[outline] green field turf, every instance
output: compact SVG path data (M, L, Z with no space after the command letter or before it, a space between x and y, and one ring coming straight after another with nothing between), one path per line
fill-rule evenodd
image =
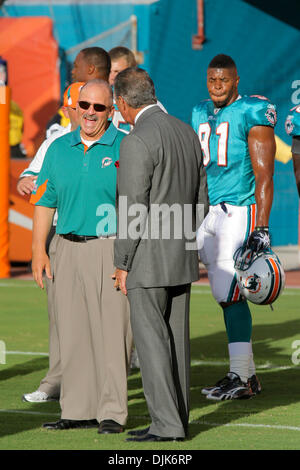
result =
M32 281L11 280L0 280L0 338L6 345L6 364L0 364L0 450L61 449L127 450L131 451L143 449L166 450L209 450L300 449L300 366L292 364L291 355L298 352L292 348L293 341L300 340L300 319L299 310L300 290L287 289L275 304L273 312L269 307L252 306L253 318L253 344L258 373L263 389L262 394L250 400L215 403L207 400L200 392L202 386L213 384L228 372L226 340L221 310L213 300L208 286L193 286L191 306L191 351L192 355L190 437L182 443L158 443L143 445L125 442L125 434L100 436L95 430L46 431L40 427L44 421L57 421L60 411L58 402L39 404L22 403L21 397L24 393L34 391L47 370L49 357L32 353L48 353L48 325L45 292L38 289ZM129 375L129 416L127 429L146 426L149 422L139 372Z

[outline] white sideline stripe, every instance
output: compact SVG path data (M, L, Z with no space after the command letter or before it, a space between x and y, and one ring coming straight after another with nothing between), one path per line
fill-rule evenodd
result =
M49 354L48 353L40 352L33 352L15 351L6 351L6 354L9 355L25 355L42 356L49 356Z
M279 366L268 362L267 363L255 366L257 370L286 370L295 368L298 366L294 365L289 366L287 365L283 366ZM198 365L213 366L221 366L229 364L229 362L227 361L210 361L192 360L191 363L192 366ZM6 351L7 356L8 355L20 355L43 356L49 356L49 354L44 352L39 352L17 351Z
M292 369L298 367L295 365L290 365L292 366L287 365L283 366L279 366L274 364L268 363L267 363L260 365L256 365L256 369L259 370L287 370ZM198 365L211 366L220 366L227 365L230 363L227 361L202 361L192 360L191 363L192 366Z
M203 421L199 421L195 420L190 423L191 424L197 424L206 426L217 427L222 427L220 426L229 427L244 427L261 428L283 430L300 431L300 427L293 426L277 425L258 424L244 423L214 423Z
M242 427L261 428L270 429L283 430L300 431L300 427L293 426L277 425L260 424L242 423L214 423L203 421L194 420L189 423L194 424L213 427ZM52 416L59 417L61 413L41 412L34 411L16 410L10 410L0 409L0 413L17 414L33 415L42 416ZM143 419L148 418L145 416L132 416L133 419Z
M16 410L10 410L0 409L0 413L19 414L35 415L39 415L43 416L43 415L59 417L60 415L60 413L42 412L34 411Z
M4 287L19 288L26 288L30 287L32 288L36 288L39 287L35 284L26 285L22 284L16 284L8 283L2 282L4 283L0 283L0 287Z
M204 289L200 290L196 290L192 289L192 295L194 294L198 295L202 295L211 294L211 290ZM300 292L291 292L286 290L284 291L283 291L281 295L286 296L299 296L300 294ZM296 287L291 287L291 289L299 289L295 286ZM202 287L200 286L192 286L195 287ZM285 288L288 289L290 288Z
M11 283L3 282L0 281L0 287L22 288L26 288L30 287L33 288L37 288L39 287L35 284L15 284ZM193 285L192 292L192 294L200 295L204 295L211 294L211 290L209 289L201 289L202 285ZM295 286L292 286L290 287L286 287L286 290L280 295L300 296L299 287ZM299 291L297 292L289 292L288 289L294 289ZM29 279L30 282L34 279Z

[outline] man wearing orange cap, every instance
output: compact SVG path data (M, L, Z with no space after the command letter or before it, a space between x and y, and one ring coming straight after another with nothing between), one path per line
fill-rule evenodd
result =
M71 74L72 82L87 82L96 78L108 81L110 72L111 62L109 54L101 47L89 47L81 50L77 55L74 61ZM47 126L46 135L47 138L51 136L53 132L57 132L59 130L63 130L68 124L68 118L64 115L63 105L53 117Z
M49 328L49 369L47 374L42 380L38 389L34 392L22 395L23 401L34 403L41 403L54 400L58 398L60 394L61 372L59 346L54 312L53 291L52 281L46 278L46 285L48 304ZM17 186L18 192L22 195L30 194L34 188L35 182L42 167L45 155L52 142L63 135L78 128L78 120L76 110L76 106L78 99L80 90L85 82L77 82L72 84L65 90L63 104L63 110L70 123L66 128L62 128L58 130L43 142L30 164L28 168L24 170L20 176ZM55 234L57 215L55 215L53 221L53 225L47 240L47 248L52 264L55 256L57 238Z

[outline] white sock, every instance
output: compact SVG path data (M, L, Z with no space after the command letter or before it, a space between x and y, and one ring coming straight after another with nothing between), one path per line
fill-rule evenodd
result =
M249 363L249 378L256 374L256 368L254 360L253 352L252 347L252 342L250 343L251 345L250 362Z
M249 368L251 352L251 344L243 342L239 342L235 343L230 343L228 346L230 362L230 372L233 372L240 376L241 380L246 383L249 377Z

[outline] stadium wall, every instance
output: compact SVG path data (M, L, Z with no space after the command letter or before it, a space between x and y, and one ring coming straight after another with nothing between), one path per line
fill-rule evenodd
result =
M142 66L148 70L156 84L157 96L171 114L189 122L192 107L198 102L208 97L206 86L206 68L212 57L220 52L231 55L236 62L241 79L239 90L241 94L257 94L266 96L278 106L278 121L276 129L279 144L274 176L275 192L270 224L271 228L273 245L298 244L298 199L294 178L290 150L291 141L285 133L284 124L289 109L300 102L300 76L295 64L300 64L300 50L295 45L299 43L299 31L286 20L286 13L283 21L242 0L204 0L204 20L206 40L201 50L192 50L192 36L197 33L197 0L166 0L104 1L66 2L53 0L49 2L43 1L32 2L8 0L5 4L5 13L11 16L50 16L54 23L54 34L61 49L65 51L87 39L107 30L128 19L133 13L138 19L138 50L143 53L144 61ZM108 49L122 42L129 47L123 32L108 38L100 44L96 44ZM75 57L68 56L70 61ZM290 15L296 14L290 10Z

